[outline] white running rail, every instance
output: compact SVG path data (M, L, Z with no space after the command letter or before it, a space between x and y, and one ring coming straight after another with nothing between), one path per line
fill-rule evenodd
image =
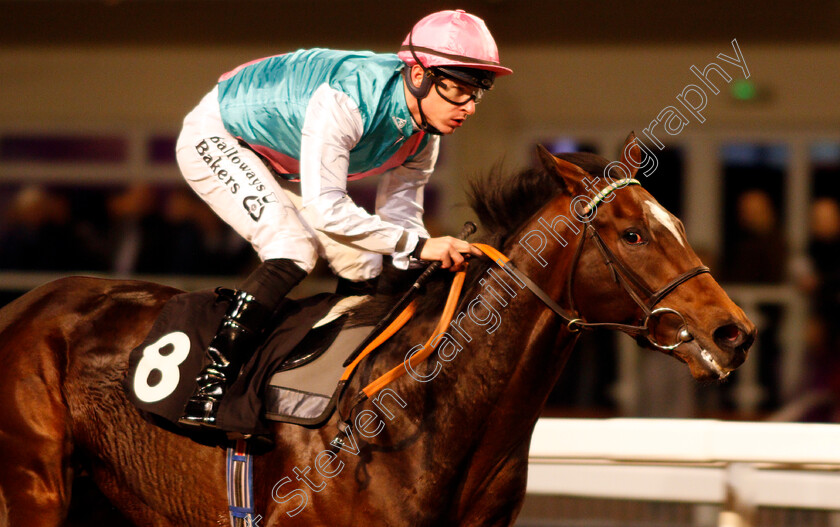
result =
M539 419L532 439L529 461L528 493L533 494L708 504L720 504L723 509L718 521L719 526L750 526L757 507L785 507L840 511L840 425L740 422L682 419L619 419Z

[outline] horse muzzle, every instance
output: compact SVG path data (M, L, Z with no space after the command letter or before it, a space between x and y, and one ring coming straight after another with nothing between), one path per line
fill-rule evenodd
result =
M692 374L697 380L706 379L723 380L746 360L749 349L755 340L756 330L752 324L748 326L734 322L721 325L711 332L710 338L697 330L691 340L684 342L673 350L673 354L688 364Z

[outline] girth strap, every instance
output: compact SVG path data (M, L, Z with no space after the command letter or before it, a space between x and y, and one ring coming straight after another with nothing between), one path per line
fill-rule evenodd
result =
M429 357L436 347L433 343L436 337L447 329L453 317L465 279L466 271L459 271L454 277L443 312L433 333L421 350L413 354L407 362L411 367L415 367ZM377 347L383 343L405 325L413 315L416 309L416 301L412 301L381 334L376 337L346 368L339 383L339 389L343 392L359 363ZM362 389L356 396L351 406L353 407L374 395L391 383L403 376L407 371L405 362L404 362L377 378Z
M453 280L443 313L432 335L421 350L413 354L408 362L413 368L430 356L436 347L431 345L436 336L447 329L454 314L466 276L465 271L459 271ZM386 340L405 324L415 312L415 302L413 302L392 322L382 335L369 345L346 369L338 388L342 394L357 366L373 349ZM350 406L351 410L402 376L407 372L405 362L403 362L364 387L361 391L357 393ZM340 448L351 424L342 418L340 403L338 407L339 423L339 433L330 443L333 448ZM430 273L436 271L438 267L434 267Z
M232 527L252 527L258 525L261 515L255 515L253 489L253 459L246 441L239 438L233 447L228 447L226 457L226 476L229 511L229 517Z

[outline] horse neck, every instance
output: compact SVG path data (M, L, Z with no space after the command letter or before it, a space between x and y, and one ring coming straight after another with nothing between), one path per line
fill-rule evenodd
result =
M439 361L434 354L429 360L438 360L442 371L432 380L420 383L412 382L408 388L420 410L414 419L423 423L423 428L433 431L440 444L458 444L469 450L480 448L497 449L499 455L505 455L530 438L530 432L574 344L574 337L563 328L555 314L527 289L522 289L496 266L482 273L483 285L479 280L463 294L461 304L446 335L463 348L449 361ZM552 250L557 259L545 268L516 243L508 244L509 256L521 272L527 275L555 299L565 298L566 277L571 270L575 244ZM472 435L473 445L464 442L465 430L480 431ZM498 277L508 285L507 289L498 282ZM454 347L444 351L450 355Z

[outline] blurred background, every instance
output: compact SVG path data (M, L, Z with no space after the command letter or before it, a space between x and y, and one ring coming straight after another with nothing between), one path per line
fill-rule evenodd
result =
M483 18L496 38L502 61L516 73L497 82L466 127L444 139L438 168L426 195L428 225L433 234L452 234L473 215L465 204L464 179L501 163L513 171L535 162L534 146L540 142L554 151L592 151L613 159L631 129L657 154L660 168L641 183L684 221L691 243L737 303L759 324L760 337L748 361L724 385L695 385L684 366L611 333L586 334L551 398L544 415L585 417L644 416L837 422L840 418L840 131L840 1L801 2L597 2L488 0L393 2L366 0L199 0L0 1L0 290L0 305L55 277L78 273L150 279L192 289L234 284L256 264L251 249L214 216L183 183L173 157L181 121L223 73L250 59L310 46L394 52L416 19L439 9L462 8ZM676 100L691 83L703 89L707 98L698 118ZM350 185L359 204L372 205L376 181L363 180ZM328 274L321 268L296 292L300 295L330 287ZM668 106L678 109L687 121L666 131ZM719 57L719 53L735 59L735 38L749 73ZM717 95L691 69L704 70ZM707 68L712 62L730 78ZM663 144L657 149L645 128Z

